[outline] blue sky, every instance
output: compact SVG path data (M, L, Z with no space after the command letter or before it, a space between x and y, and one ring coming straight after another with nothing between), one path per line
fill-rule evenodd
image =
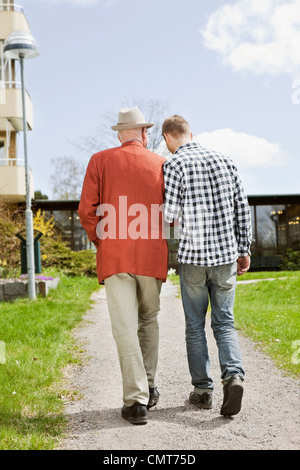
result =
M195 138L205 146L222 151L233 158L238 168L247 194L287 194L300 193L299 181L300 167L300 0L206 0L17 0L22 6L40 50L39 57L26 61L25 80L34 105L34 130L29 133L28 146L30 165L34 173L35 189L40 189L51 197L50 175L55 171L50 158L68 156L88 160L75 146L86 137L94 137L105 113L115 113L115 121L122 99L135 105L135 99L157 100L167 104L169 114L181 114L190 122ZM108 135L114 134L110 128L115 122L106 122ZM19 154L22 155L22 138L19 142Z

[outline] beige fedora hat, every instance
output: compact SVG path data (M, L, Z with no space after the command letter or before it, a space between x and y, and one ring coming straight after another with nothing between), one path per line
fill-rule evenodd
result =
M142 113L137 106L132 108L124 108L120 109L118 116L118 125L110 127L115 131L138 128L144 128L142 127L150 128L155 124L150 123L146 123L145 119Z

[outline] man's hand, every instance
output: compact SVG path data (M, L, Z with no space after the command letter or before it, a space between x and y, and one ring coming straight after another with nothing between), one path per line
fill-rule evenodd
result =
M248 255L245 257L239 257L237 261L237 275L240 276L247 272L249 270L250 266L250 256Z

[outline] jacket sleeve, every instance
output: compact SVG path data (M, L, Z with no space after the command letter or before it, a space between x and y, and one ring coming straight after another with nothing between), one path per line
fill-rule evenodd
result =
M80 202L79 204L78 213L80 220L82 226L85 230L89 239L97 246L98 240L96 229L100 219L99 215L97 215L97 210L100 204L100 178L96 162L94 156L93 156L90 161L87 168L83 184Z
M251 214L250 209L247 198L244 192L241 181L236 168L234 167L233 169L235 185L234 190L234 199L235 221L235 233L237 242L238 252L238 257L244 257L251 254L250 248L252 239L252 235Z

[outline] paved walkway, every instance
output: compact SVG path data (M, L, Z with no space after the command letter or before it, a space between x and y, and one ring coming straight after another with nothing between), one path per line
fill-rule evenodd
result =
M104 287L93 295L94 305L86 314L84 323L76 332L77 341L86 349L84 364L67 372L69 387L80 391L82 399L66 403L65 413L69 420L68 436L60 444L60 449L147 450L196 450L249 449L253 450L290 449L300 449L299 383L283 375L275 368L270 359L260 353L250 341L240 336L246 372L245 388L242 411L233 418L224 418L219 413L222 402L222 388L216 347L209 324L207 330L212 372L215 383L213 410L199 410L189 403L187 399L192 388L187 364L184 331L184 319L181 301L177 288L168 281L163 287L161 296L160 329L160 355L157 380L161 398L157 407L149 411L148 425L142 426L133 426L121 418L122 394L121 378L116 349L112 336L107 308Z

